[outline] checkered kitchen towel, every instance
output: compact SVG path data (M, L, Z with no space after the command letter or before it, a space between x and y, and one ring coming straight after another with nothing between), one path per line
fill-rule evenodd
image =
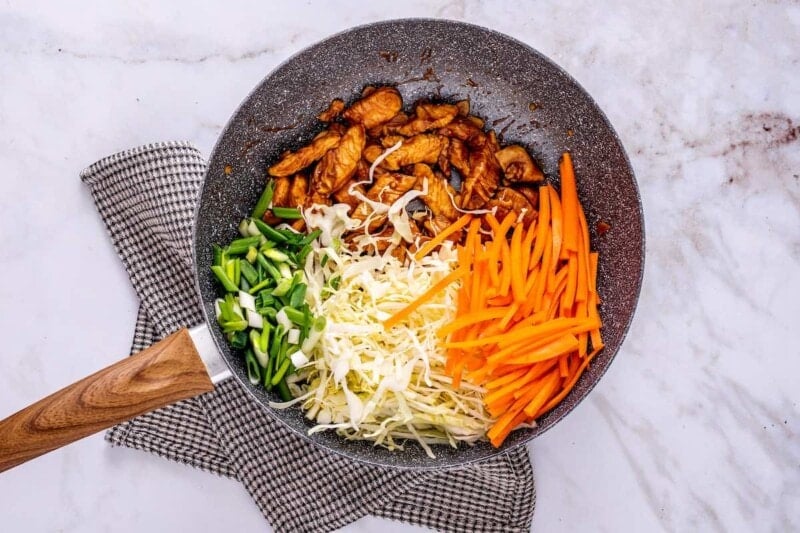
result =
M535 494L531 464L524 448L478 464L437 473L393 470L364 465L318 449L285 429L231 379L218 384L215 391L142 416L111 429L106 436L111 443L144 450L241 481L275 531L331 531L368 514L404 521L444 531L529 531L535 502ZM181 327L202 322L200 304L195 293L190 245L195 202L206 166L201 153L187 142L169 142L147 145L104 158L83 171L80 177L88 186L141 302L132 347L133 354Z

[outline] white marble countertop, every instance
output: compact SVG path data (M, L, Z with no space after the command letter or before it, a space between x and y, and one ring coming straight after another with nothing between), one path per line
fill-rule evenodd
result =
M800 313L800 7L796 3L686 2L493 2L459 1L352 2L183 2L156 2L0 2L0 286L2 355L0 377L0 415L5 415L117 359L128 351L137 303L78 171L111 152L156 140L189 139L208 152L234 107L268 71L293 52L334 32L369 21L410 16L448 17L486 25L525 41L562 65L595 97L619 133L638 175L646 218L648 255L641 302L628 338L607 375L579 409L532 445L538 492L534 531L787 531L800 529L800 351L795 335ZM3 531L254 531L266 528L261 515L238 484L131 449L111 448L97 435L0 475L0 519ZM406 531L416 529L367 517L346 531Z

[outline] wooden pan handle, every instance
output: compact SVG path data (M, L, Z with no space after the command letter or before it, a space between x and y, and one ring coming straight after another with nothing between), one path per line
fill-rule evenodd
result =
M106 428L157 408L213 390L213 385L204 365L186 329L182 329L150 347L75 383L43 399L0 422L0 473L31 459Z

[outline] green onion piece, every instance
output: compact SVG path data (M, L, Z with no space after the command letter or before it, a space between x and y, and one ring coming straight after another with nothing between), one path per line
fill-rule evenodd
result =
M273 307L265 307L257 311L262 315L270 320L270 321L275 322L278 311Z
M340 285L341 281L341 280L340 276L336 275L336 276L331 277L329 281L329 285L334 291L338 289Z
M289 367L291 361L287 358L281 364L277 371L273 376L271 382L272 386L277 386L281 382Z
M298 308L302 306L304 302L307 288L306 284L302 283L298 283L294 288L291 293L290 300L290 307Z
M273 180L270 179L267 183L252 213L252 217L255 219L261 219L268 208L269 208L272 201L274 188L273 185Z
M224 253L221 247L215 244L212 245L213 253L213 266L222 266L224 259Z
M247 281L250 286L254 286L259 283L259 278L257 270L246 260L240 258L240 266L241 274Z
M280 242L287 242L288 238L285 234L275 229L258 219L253 219L257 227L262 234L267 238L273 241Z
M262 237L258 236L255 236L253 237L245 237L234 240L230 244L225 250L228 255L239 255L246 254L251 246L258 246Z
M293 398L291 393L285 381L286 380L282 380L278 383L277 388L279 395L283 401L288 401Z
M299 219L303 217L299 209L295 208L279 207L275 206L272 208L272 212L276 217L284 219Z
M240 290L245 292L249 292L250 288L251 288L249 283L245 277L241 276L240 278L239 285Z
M232 260L233 266L233 274L232 281L238 286L240 282L241 274L240 261L236 260Z
M276 282L279 282L283 277L280 272L263 254L258 254L257 261Z
M292 273L290 268L288 264L286 263L281 263L278 265L278 269L280 273L283 278L292 278Z
M288 278L282 278L278 283L277 287L273 290L271 294L278 297L283 296L287 294L291 288L292 284L292 279Z
M304 322L301 327L301 334L300 345L308 337L310 328L313 324L312 318L308 304L303 304L302 309L304 317Z
M320 262L320 264L323 268L325 266L329 259L329 256L326 254L324 254L321 259Z
M221 283L223 287L226 291L233 292L237 292L238 288L228 276L224 269L220 266L212 266L211 269Z
M268 322L264 322L259 341L261 351L267 353L269 346L269 341L271 330L271 326Z
M249 247L246 256L246 260L251 264L255 263L256 260L258 255L258 249L254 248L256 247L251 247L253 246Z
M248 326L248 322L245 320L238 320L234 321L229 321L222 324L223 332L227 333L235 331L244 331Z
M275 262L282 263L287 262L289 259L288 255L285 253L273 248L262 251L263 255Z
M248 292L252 295L257 293L268 286L274 282L271 278L267 278L253 286Z
M252 350L248 349L245 353L245 359L248 377L250 383L254 385L259 383L261 379L261 368Z
M298 246L302 247L309 244L319 237L322 232L320 229L317 229L307 235L299 241Z
M257 307L266 307L273 306L275 301L270 291L266 290L263 290L258 293Z
M248 221L247 219L243 219L240 223L238 227L239 232L242 237L250 237L250 235L248 229Z
M323 331L326 325L326 318L323 316L318 316L320 317L316 317L313 324L313 328L317 331Z
M297 325L302 326L308 323L305 314L299 310L289 306L285 306L283 309L290 321Z
M236 349L240 349L244 348L247 344L248 337L245 331L234 331L229 333L228 333L227 337L232 347Z

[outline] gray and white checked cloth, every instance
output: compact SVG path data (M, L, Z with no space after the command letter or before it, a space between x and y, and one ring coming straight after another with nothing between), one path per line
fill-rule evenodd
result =
M214 392L151 412L108 430L107 439L113 444L135 448L241 481L273 529L279 532L311 532L335 530L366 515L385 517L443 531L508 532L529 531L535 503L533 474L527 451L521 447L503 456L456 470L437 472L398 471L361 464L321 450L292 434L273 418L232 379L218 384ZM136 352L180 328L202 322L199 300L194 289L191 241L194 208L206 166L203 155L188 142L166 142L142 146L104 158L81 172L81 178L89 188L141 303L131 353Z

